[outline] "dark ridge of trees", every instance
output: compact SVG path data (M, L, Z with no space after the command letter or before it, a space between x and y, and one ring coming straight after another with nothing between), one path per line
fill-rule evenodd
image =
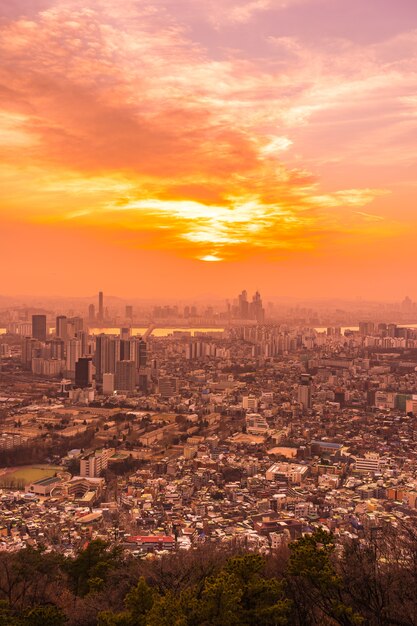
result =
M364 540L349 539L337 544L332 534L318 530L295 541L269 556L246 552L232 545L225 547L204 546L188 551L180 551L149 560L126 556L120 547L111 546L100 540L91 541L74 559L39 549L27 548L17 553L0 553L0 626L302 626L417 626L417 527L401 522L397 528L374 529Z

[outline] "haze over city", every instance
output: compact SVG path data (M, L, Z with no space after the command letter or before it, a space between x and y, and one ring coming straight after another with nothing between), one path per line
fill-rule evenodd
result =
M0 8L1 91L0 96L1 263L4 268L0 290L4 294L90 295L92 274L106 292L121 296L184 297L206 294L224 297L237 288L259 289L269 296L323 297L334 296L400 300L407 293L414 296L416 218L416 42L417 4L412 0L351 0L294 0L126 1L122 3L100 0L10 0Z

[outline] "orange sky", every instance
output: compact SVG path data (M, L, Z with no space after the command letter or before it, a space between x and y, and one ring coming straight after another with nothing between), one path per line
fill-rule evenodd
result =
M84 295L100 289L121 296L187 297L206 294L226 296L245 288L262 290L266 296L336 296L396 299L407 294L417 299L415 247L417 239L417 158L417 7L414 1L363 0L240 0L123 0L12 0L0 10L0 87L1 293Z

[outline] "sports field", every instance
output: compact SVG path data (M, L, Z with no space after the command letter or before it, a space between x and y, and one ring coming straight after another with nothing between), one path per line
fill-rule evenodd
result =
M51 465L31 465L12 468L4 470L0 470L1 473L0 478L0 487L10 487L21 488L30 483L43 478L54 476L57 471L62 470L62 467Z

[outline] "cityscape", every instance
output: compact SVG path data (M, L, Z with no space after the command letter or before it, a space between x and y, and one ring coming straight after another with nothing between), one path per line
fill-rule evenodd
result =
M0 3L0 626L417 626L417 0L7 0Z
M322 312L310 306L295 306L300 322L291 325L287 316L295 317L295 308L263 303L262 294L242 292L220 305L160 305L141 309L128 303L111 306L103 292L71 312L33 309L24 305L0 310L1 377L0 382L0 462L0 554L16 555L27 549L52 551L70 560L97 541L121 551L123 558L143 563L206 550L207 555L244 553L277 559L297 540L325 531L338 546L350 542L362 545L400 529L415 528L417 517L417 322L417 304L407 297L398 303L379 307L387 322L357 318L357 324L319 326L332 315L329 303ZM338 324L353 319L356 303L348 310L334 309L333 315Z

